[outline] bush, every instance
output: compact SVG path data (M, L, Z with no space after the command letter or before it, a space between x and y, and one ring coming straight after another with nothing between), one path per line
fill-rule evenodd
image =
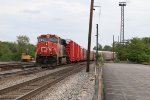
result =
M140 63L145 62L150 62L150 38L146 37L148 38L141 38L143 39L138 38L134 38L130 40L130 41L125 44L115 44L115 52L117 52L117 56L119 60L124 61L128 60L132 62Z

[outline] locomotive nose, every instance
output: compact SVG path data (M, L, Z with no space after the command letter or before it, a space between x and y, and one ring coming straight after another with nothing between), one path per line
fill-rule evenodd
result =
M41 47L41 53L47 55L51 53L51 49L48 47Z

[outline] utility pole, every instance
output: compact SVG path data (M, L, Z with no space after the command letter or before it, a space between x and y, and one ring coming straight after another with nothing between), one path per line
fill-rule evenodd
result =
M96 24L97 33L96 38L96 48L97 46L96 51L96 65L98 61L98 24Z
M119 2L119 6L121 6L121 21L120 34L120 43L123 43L124 45L124 6L126 6L126 2Z
M91 0L90 14L89 24L89 28L88 39L88 45L87 58L87 65L86 72L89 72L90 70L89 66L90 68L90 54L91 44L91 40L92 28L93 14L93 12L94 0Z
M119 34L118 36L118 44L119 42Z
M114 60L114 44L115 46L114 41L114 34L113 37L113 62Z

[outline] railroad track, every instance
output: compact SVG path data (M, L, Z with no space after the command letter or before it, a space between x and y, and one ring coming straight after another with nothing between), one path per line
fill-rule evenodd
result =
M29 74L33 72L33 73L40 70L39 68L41 67L37 67L36 68L35 63L31 63L30 61L30 63L22 62L12 62L14 63L10 63L0 64L1 71L0 72L0 76L1 78L4 77L16 75L21 75L22 74L29 73Z
M55 66L55 68L50 67L46 68L47 67L43 68L41 67L43 66L37 66L34 64L35 65L31 65L31 66L29 65L31 64L25 64L27 66L29 66L31 67L28 68L29 67L24 67L20 66L19 70L20 69L21 70L15 71L10 71L12 70L5 72L1 72L0 74L0 78L4 78L3 77L5 78L11 76L12 77L16 75L26 75L33 74L37 72L41 72L47 70L49 70L62 67L67 66L71 66L75 64L73 63L71 64L64 64ZM2 66L6 66L9 67L7 66L8 64L7 64L2 64ZM13 66L12 62L11 64L9 64L9 65ZM19 63L21 64L20 65L24 65L24 64ZM19 66L19 65L18 63L17 66Z
M4 89L0 90L0 100L25 100L29 99L34 96L48 88L53 85L67 77L72 74L80 71L85 67L85 63L80 63L82 64L78 64L70 67L66 67L66 68L56 72L40 77L23 83L12 86Z
M39 68L29 68L22 70L15 71L11 72L10 70L10 72L8 71L5 73L0 73L0 77L1 79L4 78L13 77L21 75L28 75L33 74L47 70L48 69L42 69L38 67Z
M35 65L35 63L31 62L15 62L11 63L7 63L1 64L0 65L1 70L8 70L21 68L32 67L36 66Z

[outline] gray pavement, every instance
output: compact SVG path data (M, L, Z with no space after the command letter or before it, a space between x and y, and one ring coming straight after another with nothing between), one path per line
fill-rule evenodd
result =
M118 64L108 63L104 65L103 70L104 88L105 100L150 100L150 66L145 65L131 64Z

